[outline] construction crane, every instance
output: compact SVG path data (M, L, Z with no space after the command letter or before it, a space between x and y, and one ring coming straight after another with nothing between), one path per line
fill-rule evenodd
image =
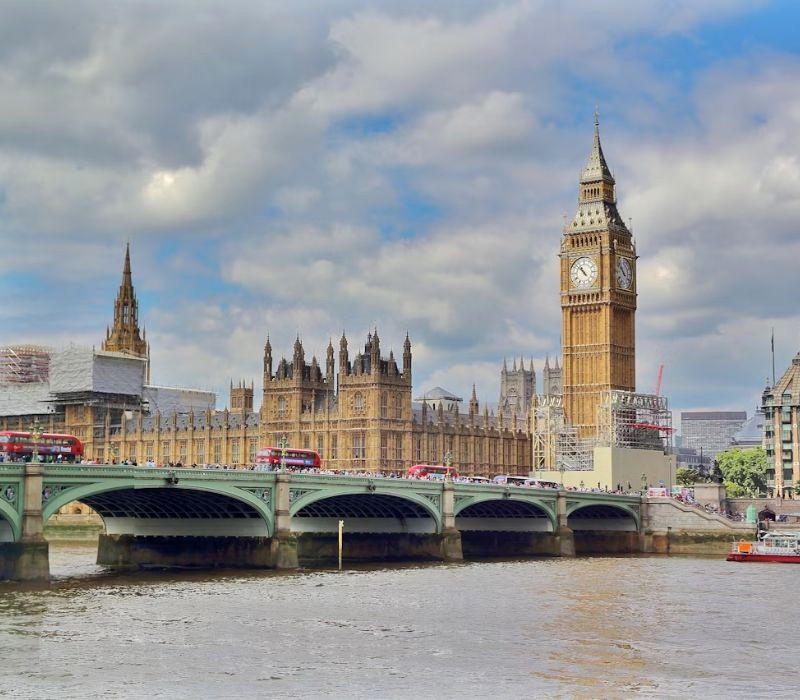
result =
M668 434L675 430L670 426L664 425L659 422L645 422L637 420L625 423L626 427L653 430ZM662 383L664 364L660 363L658 369L654 395L659 396Z
M664 365L665 364L661 363L658 370L655 388L655 395L659 397L662 381L663 375Z

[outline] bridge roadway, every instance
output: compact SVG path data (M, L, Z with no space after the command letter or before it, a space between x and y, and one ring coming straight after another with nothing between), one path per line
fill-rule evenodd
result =
M460 560L465 557L537 555L570 556L578 552L642 552L642 498L635 496L511 486L372 477L226 470L148 468L118 465L0 464L0 579L49 580L48 544L43 536L44 523L65 504L76 500L93 508L106 524L98 544L98 564L121 568L172 566L294 568L302 565L331 564L338 557L338 521L344 520L344 558L349 561L420 559Z

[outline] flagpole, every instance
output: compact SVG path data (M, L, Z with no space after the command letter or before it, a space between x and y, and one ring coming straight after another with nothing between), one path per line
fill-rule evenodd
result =
M772 330L771 343L772 367L772 386L775 387L775 358L774 335L774 326Z

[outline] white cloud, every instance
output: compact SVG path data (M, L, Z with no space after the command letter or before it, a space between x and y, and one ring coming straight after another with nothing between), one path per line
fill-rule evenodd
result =
M794 320L794 260L800 252L796 223L800 214L800 101L791 88L800 78L798 57L729 47L734 59L714 62L713 47L673 70L660 64L658 40L669 34L703 46L702 28L752 8L743 2L499 3L383 3L379 12L346 2L314 9L271 3L235 5L201 0L163 5L79 3L74 13L50 4L0 8L0 77L0 236L13 242L16 254L42 273L39 302L48 318L74 318L80 312L101 339L118 281L122 242L133 239L136 287L145 303L155 370L163 383L192 384L201 376L224 388L229 378L258 377L261 350L267 331L287 353L297 333L319 358L331 334L347 327L352 346L373 324L396 350L408 329L414 342L416 388L438 384L465 394L473 382L494 402L501 357L552 353L560 335L557 257L561 216L574 211L578 175L590 145L592 107L600 102L605 150L619 183L621 213L633 217L639 248L639 369L644 387L663 353L671 353L667 376L683 396L699 396L696 385L735 401L734 385L758 358L756 345L742 344L736 362L720 362L718 343L761 330L759 319ZM38 333L26 314L7 310L7 334ZM80 308L77 283L109 298ZM704 383L704 367L738 372L735 378ZM12 280L14 259L3 257L0 273ZM13 296L28 311L27 288ZM93 337L83 326L75 335Z

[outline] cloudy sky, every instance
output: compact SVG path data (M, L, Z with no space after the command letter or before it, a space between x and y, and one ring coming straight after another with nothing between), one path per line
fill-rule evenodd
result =
M480 401L496 402L503 357L533 359L536 368L559 351L560 333L557 256L564 219L575 214L578 179L591 147L594 106L599 106L604 151L617 180L620 213L631 221L638 248L637 381L639 391L653 391L659 364L665 365L662 389L675 409L753 409L771 372L770 337L773 327L778 375L800 347L797 285L800 235L800 4L789 2L666 0L605 2L452 0L338 1L172 0L168 2L37 1L0 4L0 343L99 344L110 322L127 240L131 245L134 281L152 350L152 379L158 384L214 389L225 406L229 380L260 381L263 346L268 333L276 356L289 355L296 334L318 359L345 329L353 350L377 326L384 351L400 352L407 331L414 347L414 395L439 385L468 398L474 382Z

